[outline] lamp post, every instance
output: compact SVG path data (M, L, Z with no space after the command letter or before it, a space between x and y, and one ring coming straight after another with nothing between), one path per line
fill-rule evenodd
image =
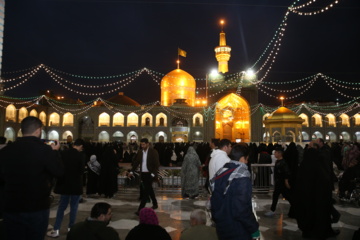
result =
M281 106L283 107L284 106L283 102L285 98L282 96L279 98L281 101Z

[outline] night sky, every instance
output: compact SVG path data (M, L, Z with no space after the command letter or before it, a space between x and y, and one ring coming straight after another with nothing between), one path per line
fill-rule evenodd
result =
M187 58L181 58L181 68L197 78L201 78L218 66L213 49L218 45L220 29L219 20L224 18L227 44L232 47L229 72L240 72L252 66L264 51L280 25L288 8L294 0L215 0L163 1L51 0L38 1L28 0L8 0L5 4L5 23L2 68L2 77L6 79L20 75L14 72L42 64L72 74L91 76L106 76L129 73L145 67L160 73L165 74L176 68L177 48L179 47L187 52ZM329 10L314 16L302 16L292 13L288 15L286 30L275 63L264 81L269 82L281 82L292 81L313 75L320 72L342 81L358 83L360 70L359 64L360 44L360 0L339 0L339 3ZM6 95L17 97L39 96L39 90L50 89L63 96L85 100L95 99L97 97L79 95L65 89L53 81L42 69L37 76L13 90L7 91ZM120 90L126 95L143 104L160 100L160 87L148 75L144 74L133 82ZM334 101L338 97L342 103L351 100L330 89L322 80L318 80L307 93L292 100L297 101L307 100ZM318 0L314 5L299 11L313 11L331 4L334 0ZM120 78L107 80L76 79L77 82L96 85L120 80ZM277 103L276 99L259 92L261 103ZM284 84L270 87L286 89L295 88L300 85ZM117 93L113 93L101 97L108 98ZM295 5L300 5L309 1L300 1ZM84 88L77 89L86 93ZM199 87L205 81L199 81ZM352 96L359 93L352 91ZM264 75L260 71L259 78Z

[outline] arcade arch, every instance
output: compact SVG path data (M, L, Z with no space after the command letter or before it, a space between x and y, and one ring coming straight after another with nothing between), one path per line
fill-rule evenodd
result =
M304 121L302 124L302 126L307 127L309 127L309 123L308 116L306 114L302 113L298 116L301 117Z
M325 137L325 140L328 141L332 142L336 142L337 138L335 133L333 132L328 132Z
M44 111L42 111L41 113L40 111L39 118L44 126L46 126L46 115Z
M71 139L73 139L73 135L72 132L67 130L68 131L65 131L62 135L62 139L63 141L67 141L70 135Z
M193 126L200 127L204 126L203 125L203 115L199 114L201 113L196 113L195 115L194 113L193 120Z
M63 119L63 126L73 126L74 124L74 118L73 114L72 114L69 112L68 112L64 114Z
M156 119L155 121L156 127L162 126L167 127L167 117L164 113L160 112L162 113L157 114L155 119Z
M48 139L50 140L54 140L59 141L59 133L55 130L53 130L49 132L48 135Z
M130 127L138 127L138 115L135 113L134 112L130 113L127 117L127 126Z
M29 116L38 117L38 114L36 110L34 109L33 108L30 112Z
M98 141L101 142L108 142L110 141L110 137L108 132L106 131L101 131L98 136Z
M342 114L339 116L341 120L341 126L346 127L350 127L350 123L349 119L350 119L348 115L343 113L344 114Z
M328 114L324 117L326 118L325 122L326 120L326 125L330 127L336 127L336 120L334 115L332 114Z
M23 107L19 109L19 114L18 121L20 124L22 120L28 116L28 110L24 107Z
M159 132L155 135L155 141L158 142L167 142L167 134L165 132L161 131Z
M49 121L49 125L47 126L60 126L60 115L58 113L54 112L51 115L50 113ZM57 139L50 139L53 140L59 140Z
M312 136L312 140L314 140L318 138L323 138L323 136L319 131L315 131L317 132L314 132Z
M123 127L124 125L124 115L118 112L114 114L113 117L113 127L119 126Z
M98 126L107 127L111 126L110 125L110 115L105 112L104 112L100 114L99 117L99 121Z
M316 113L316 115L315 113L312 117L312 126L315 127L320 127L324 126L322 124L322 116Z
M153 116L149 113L144 113L141 118L141 126L145 126L150 127L153 125Z
M7 106L6 109L5 117L6 121L9 121L16 122L16 109L14 105L11 104Z
M12 127L8 127L5 129L4 136L7 140L7 142L10 141L15 141L15 132L13 128Z

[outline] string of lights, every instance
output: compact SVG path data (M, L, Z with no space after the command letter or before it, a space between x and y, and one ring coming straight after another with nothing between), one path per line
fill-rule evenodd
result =
M133 75L140 71L144 71L146 69L144 68L140 69L132 72L120 74L103 76L90 76L74 74L65 72L45 65L43 65L44 69L46 69L50 71L52 71L69 76L77 78L86 79L108 79L124 77L131 75Z
M301 12L297 10L308 6L316 2L316 0L312 0L307 3L296 7L290 7L289 10L290 11L301 16L302 15L309 16L318 14L323 13L326 11L330 10L332 8L337 4L338 4L340 0L336 0L332 3L318 10L313 11L309 12Z
M264 81L258 84L267 84L278 85L291 84L295 84L305 81L307 81L315 77L316 77L322 73L318 73L313 75L312 75L304 78L291 81L277 82L268 82Z
M340 91L335 87L332 85L330 84L328 79L324 78L325 82L331 89L335 91L339 94L347 98L358 98L358 94L357 96L351 96L344 93Z
M54 77L69 84L79 87L88 88L104 88L109 87L116 86L120 84L126 83L126 82L133 77L130 76L126 78L115 82L109 83L104 84L90 85L75 83L74 82L63 78L55 73L49 69L45 68L46 73L50 74L49 75L49 76ZM140 70L136 72L135 71L133 75L140 75L143 71L144 70ZM119 87L123 87L125 86L121 86Z
M260 85L266 89L272 91L284 93L289 93L302 90L304 88L308 86L309 85L310 85L314 84L317 79L317 77L314 78L307 83L306 83L303 85L299 87L285 90L281 89L277 89L271 88L266 86L261 83L260 83L256 86L260 86Z
M6 83L15 81L29 76L33 76L38 72L40 68L36 68L34 69L33 69L17 77L6 79L2 78L1 81L2 83Z
M61 106L54 103L54 100L46 96L44 96L44 97L49 104L53 107L56 106L56 108L60 109L66 112L77 113L75 112L80 112L89 107L93 107L89 104L81 108L67 108L61 107Z
M7 101L1 98L0 97L0 101L8 104L19 105L27 105L27 104L35 102L36 104L42 97L41 95L40 97L34 98L30 100L26 101L18 102L20 101Z
M68 90L72 92L74 92L81 95L94 96L104 95L115 92L124 87L130 83L135 80L136 76L137 78L140 74L140 72L139 72L135 74L135 77L134 77L129 81L127 82L122 85L110 90L101 92L93 93L84 92L78 91L69 87L65 85L59 80L54 75L50 74L49 75L53 80L61 86Z
M124 79L117 82L107 84L99 85L87 85L75 83L59 76L51 71L47 69L46 70L46 71L52 79L59 83L59 81L63 81L69 84L74 85L78 87L89 88L97 88L117 86L117 90L122 88L129 84L130 83L136 79L133 77L128 77ZM137 77L143 72L141 71L138 72L134 74ZM84 93L77 92L77 93L85 95L87 95L88 94ZM60 84L66 87L67 89L71 89L70 88L65 86L66 85ZM71 91L77 91L73 89L72 89ZM118 85L121 84L123 85Z
M34 70L36 68L41 68L41 65L43 64L39 64L39 65L24 69L22 69L14 71L5 71L3 72L2 70L2 75L8 75L16 73L27 72Z

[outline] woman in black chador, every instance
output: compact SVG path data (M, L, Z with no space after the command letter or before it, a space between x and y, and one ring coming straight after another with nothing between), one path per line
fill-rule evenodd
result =
M100 181L100 185L101 193L105 195L106 198L112 198L117 191L118 189L117 179L118 171L118 162L117 158L116 151L112 146L107 146L102 156L101 163Z
M332 191L332 182L328 173L327 165L322 160L317 149L318 145L312 143L310 148L305 151L303 160L299 166L297 180L297 187L295 193L296 208L295 209L298 226L302 233L303 237L308 238L325 239L336 235L340 232L337 230L333 230L331 226Z

